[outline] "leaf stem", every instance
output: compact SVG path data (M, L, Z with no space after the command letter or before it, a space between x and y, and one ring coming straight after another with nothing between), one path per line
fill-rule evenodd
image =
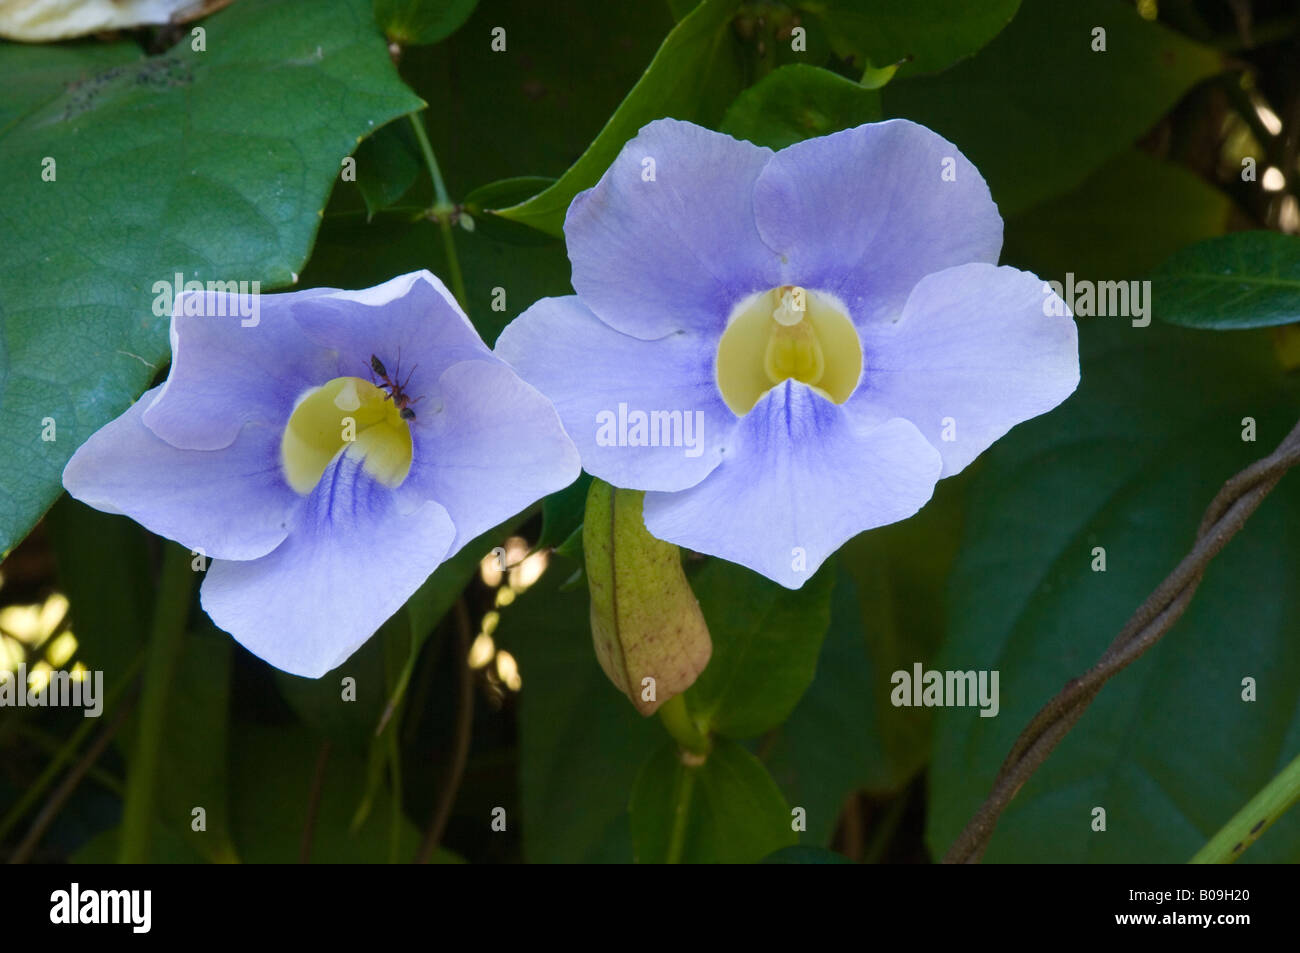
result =
M463 276L455 246L452 224L456 214L456 208L451 201L436 158L419 114L411 112L408 117L424 158L435 194L435 206L430 210L432 218L438 222L442 236L453 292L462 309L467 309L467 298Z
M122 838L119 859L121 863L142 863L148 860L161 741L169 704L174 672L185 633L194 581L189 552L175 544L169 543L164 546L160 586L152 621L149 647L142 684L137 735L132 749L123 808Z
M665 864L680 864L683 857L690 810L690 803L696 775L698 768L688 764L684 764L675 792L672 825L667 853L665 859Z
M707 756L711 746L708 736L692 718L687 708L685 696L679 693L664 703L658 710L661 722L670 735L676 740L683 750L697 756Z
M1300 799L1300 756L1297 756L1224 825L1205 846L1191 858L1190 863L1232 863L1252 844L1284 813Z

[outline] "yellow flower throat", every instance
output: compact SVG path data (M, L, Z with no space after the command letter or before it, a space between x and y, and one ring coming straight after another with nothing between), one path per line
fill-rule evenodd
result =
M738 416L745 415L770 388L788 379L799 381L834 403L844 403L855 389L862 372L862 348L857 332L840 305L829 296L788 284L750 296L738 306L720 340L716 363L717 384L726 404Z

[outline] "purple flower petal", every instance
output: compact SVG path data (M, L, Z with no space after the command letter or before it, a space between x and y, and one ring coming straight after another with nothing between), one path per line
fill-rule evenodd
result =
M688 329L651 342L614 331L573 296L540 300L502 331L495 351L553 402L567 431L577 445L585 470L617 486L668 491L694 486L717 466L738 422L719 394L713 370L715 341ZM659 445L631 445L637 438L633 412L647 415L646 444L655 436ZM660 425L650 434L650 412L664 414L655 421L668 423L669 436L665 439Z
M1026 271L977 263L948 269L921 279L909 298L898 322L863 328L865 363L862 382L846 407L867 422L903 417L914 423L944 458L943 476L955 475L1016 424L1052 409L1076 389L1079 379L1077 328L1070 315L1045 314L1045 302L1054 301L1066 310L1044 282Z
M779 258L762 242L754 221L752 189L772 152L686 122L665 119L651 122L629 141L595 187L576 196L568 211L565 226L574 289L593 312L614 329L645 339L657 339L681 329L721 331L734 304L748 293L779 284Z
M74 454L63 472L63 484L72 496L99 510L127 515L151 531L215 559L255 559L269 553L283 541L294 526L301 498L290 489L282 475L279 456L280 429L261 423L247 423L228 446L215 450L180 450L158 437L141 420L161 389L157 387L143 395L129 410L93 434Z
M789 588L799 588L838 547L857 533L911 516L931 497L941 466L940 456L912 424L898 418L876 426L861 426L846 411L791 380L768 391L742 420L724 462L696 487L674 493L647 492L644 511L647 529L656 537L744 565Z
M444 558L456 534L449 515L438 503L426 502L407 512L398 494L367 477L354 453L338 455L307 500L296 530L272 553L251 561L214 561L201 589L201 604L215 622L253 653L278 668L303 677L320 677L344 662L404 603Z
M754 210L763 239L787 259L781 281L831 293L845 302L856 325L897 318L913 286L928 273L972 261L996 263L1002 242L1002 222L982 176L954 145L922 126L902 119L867 125L794 144L774 155L754 186ZM945 169L951 169L954 181L944 180Z
M374 379L371 357L377 356L392 378L400 383L409 380L406 390L413 396L432 393L442 372L462 360L495 359L444 284L426 270L399 276L372 288L355 291L333 291L325 296L304 301L293 308L292 314L310 341L337 353L336 365L328 377L345 376Z
M302 391L331 377L336 358L328 350L311 344L291 316L291 309L300 302L320 299L329 289L312 290L256 297L257 313L246 318L240 309L242 304L247 312L249 299L230 294L186 292L176 299L171 324L172 367L155 400L144 409L143 423L171 445L196 450L214 450L230 445L246 422L283 425ZM201 308L202 314L185 314L189 307Z
M400 487L402 495L436 500L449 514L456 530L449 557L466 543L547 494L567 487L582 471L578 454L550 402L506 365L494 360L476 360L457 363L444 371L430 400L418 405L421 428L413 428L414 457L410 478Z

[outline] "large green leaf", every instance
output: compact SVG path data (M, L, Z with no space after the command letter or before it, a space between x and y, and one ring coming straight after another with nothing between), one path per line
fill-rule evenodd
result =
M0 178L8 183L0 224L7 248L0 266L0 460L0 553L19 540L59 493L61 468L79 444L138 397L167 356L167 317L154 315L155 286L182 272L187 280L258 280L265 289L292 284L301 269L341 161L371 129L421 104L398 80L365 0L323 0L307 5L285 2L239 3L206 21L206 52L194 52L187 39L167 54L90 71L107 57L49 54L67 70L43 69L37 81L22 80L24 112L0 131ZM30 50L0 44L0 82L7 86L34 65ZM45 156L56 161L56 181L42 180ZM56 421L56 440L41 439L46 417Z
M1123 323L1086 325L1081 390L1059 409L1018 428L990 451L972 486L966 537L952 577L950 637L936 666L942 670L999 670L1001 707L997 717L982 717L975 707L937 710L928 840L936 855L944 851L985 796L1011 743L1033 714L1068 680L1091 666L1128 617L1190 548L1204 508L1225 479L1274 447L1294 423L1300 399L1284 381L1263 335L1222 336ZM1010 804L985 855L989 861L1183 862L1294 755L1300 732L1300 602L1294 582L1300 569L1300 485L1288 475L1212 565L1186 614L1153 650L1111 680L1073 730ZM1246 858L1258 861L1300 860L1300 815L1284 817ZM1257 679L1258 701L1242 700L1244 678ZM1255 418L1257 442L1242 441L1244 417ZM1106 810L1106 832L1090 829L1097 806ZM1098 547L1105 549L1105 571L1093 571Z
M731 19L740 0L705 0L671 31L647 70L584 153L553 186L525 202L499 211L502 216L560 236L565 213L575 194L595 184L623 146L646 122L667 116L712 125L720 120L726 107L742 87L744 75L740 49L731 32Z
M859 67L869 60L874 67L881 67L906 59L906 75L941 70L979 50L1003 29L1015 16L1021 0L831 0L803 0L794 4L802 13L821 23L828 33L832 47L839 55L853 58Z
M827 70L807 65L793 64L778 69L742 93L728 109L719 130L770 148L779 149L807 138L823 135L880 119L881 113L880 94Z
M1030 269L1046 278L1062 279L1066 271L1090 280L1136 279L1182 245L1223 233L1232 205L1226 196L1183 167L1162 162L1136 150L1130 150L1105 163L1078 188L1011 217L1006 223L1003 262ZM1165 296L1157 290L1153 301L1162 304Z
M51 45L7 44L0 41L0 67L4 70L6 96L0 102L0 136L5 136L11 123L60 94L68 83L82 83L106 70L139 61L140 49L129 43L106 44L94 42Z
M690 580L698 596L713 643L713 657L686 694L690 715L709 730L734 738L750 738L776 727L789 715L813 679L822 640L830 620L830 599L834 576L834 565L825 566L799 590L789 590L729 561L714 559Z
M1026 0L1010 26L971 60L940 75L907 80L899 77L882 91L886 114L916 120L950 139L970 158L985 177L1004 216L1077 186L1091 171L1127 147L1168 111L1193 84L1223 68L1219 54L1138 16L1132 4L1116 0ZM1093 29L1105 29L1106 52L1093 52Z
M496 640L516 656L524 683L520 700L520 782L522 791L524 852L529 862L626 862L633 859L627 803L641 764L667 736L657 719L644 719L606 677L597 663L588 620L589 602L585 585L565 592L558 591L565 574L555 566L511 605L502 609Z
M660 863L668 858L677 812L685 805L680 861L691 863L755 863L781 848L797 843L792 814L778 787L761 763L738 743L718 738L703 764L695 766L684 765L675 741L662 745L640 771L630 805L632 834L636 861L643 863Z
M1213 238L1178 251L1151 273L1152 296L1159 319L1173 324L1214 329L1238 329L1300 322L1300 237L1266 231L1249 231Z

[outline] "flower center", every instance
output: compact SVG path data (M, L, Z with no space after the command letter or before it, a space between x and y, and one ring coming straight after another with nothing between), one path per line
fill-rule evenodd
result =
M281 462L287 481L296 492L306 495L312 491L328 466L341 449L351 447L364 458L363 468L371 477L390 487L399 486L409 473L413 452L410 429L385 391L371 383L357 377L339 377L309 391L296 405L285 428L281 443Z
M828 295L789 285L754 294L737 305L719 342L716 364L716 382L727 406L740 417L747 413L768 389L788 379L799 380L833 403L844 403L856 387L862 371L863 359L860 338L841 306Z

